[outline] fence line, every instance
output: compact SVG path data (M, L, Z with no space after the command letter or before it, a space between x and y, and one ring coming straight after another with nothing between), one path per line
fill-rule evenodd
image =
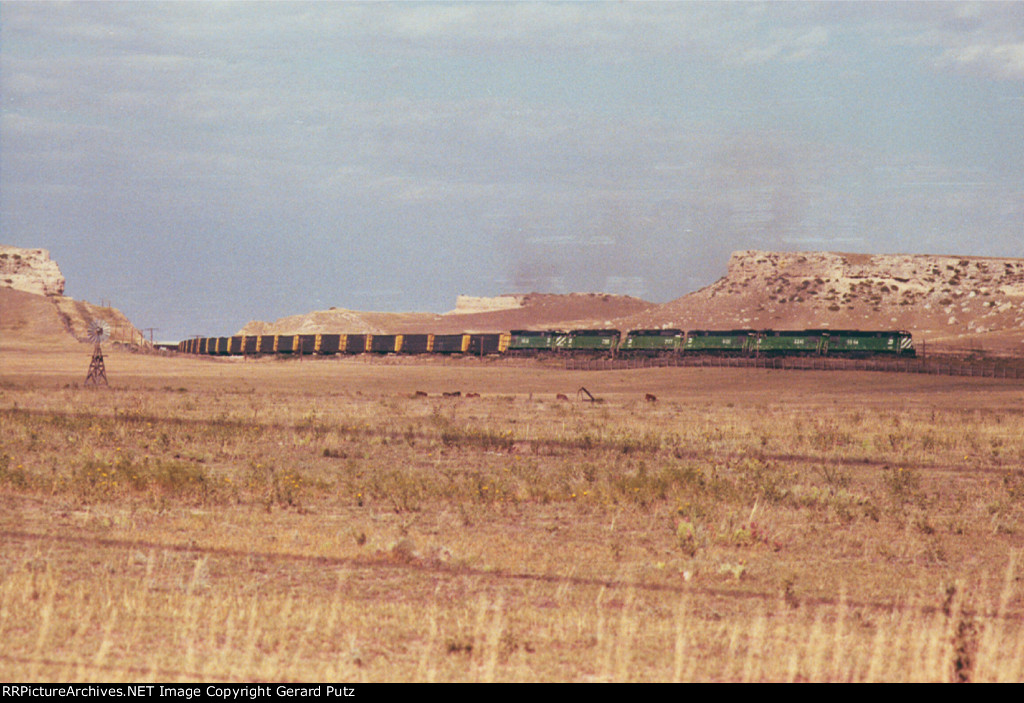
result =
M666 356L660 357L621 359L588 359L570 358L565 360L565 369L570 370L620 370L671 367L721 367L802 370L862 370L898 373L1024 379L1024 367L990 362L951 361L937 361L922 359L846 359L803 357L762 357Z
M914 358L849 359L822 357L743 357L682 355L676 356L630 358L565 358L563 363L566 370L620 370L669 367L719 367L800 370L863 370L884 372L1019 379L1024 378L1024 360L1019 359L1011 361ZM373 365L402 365L412 363L423 363L421 355L373 354L341 355L321 355L248 354L244 358L267 356L295 358L329 358ZM537 362L537 358L527 357L516 358L504 357L499 359L489 356L480 360L488 363L497 362L502 366L531 366ZM440 357L428 355L434 363L444 366L463 362L462 356ZM560 363L556 357L544 360L554 366ZM192 352L200 356L223 358L224 354L209 355Z

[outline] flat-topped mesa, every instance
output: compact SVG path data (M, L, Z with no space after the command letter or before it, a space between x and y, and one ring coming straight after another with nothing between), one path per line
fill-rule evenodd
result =
M65 280L56 262L51 259L48 251L44 249L28 249L5 245L0 245L0 286L38 295L51 296L62 296L65 288Z
M515 309L523 307L524 295L503 295L492 297L479 297L464 295L458 295L456 301L456 308L446 314L450 315L459 314L472 314Z

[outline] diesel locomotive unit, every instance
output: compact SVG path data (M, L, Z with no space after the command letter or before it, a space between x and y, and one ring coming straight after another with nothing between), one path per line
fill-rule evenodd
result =
M180 352L204 355L275 355L422 354L486 356L497 355L538 357L562 355L616 358L621 357L688 355L740 356L745 357L816 356L859 358L875 356L912 357L916 355L911 334L907 331L819 330L715 330L645 329L631 330L624 337L617 329L581 329L569 331L514 330L506 333L421 334L336 334L246 335L188 339L177 344Z

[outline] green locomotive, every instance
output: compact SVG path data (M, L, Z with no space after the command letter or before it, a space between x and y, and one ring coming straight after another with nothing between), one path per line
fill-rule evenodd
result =
M679 329L642 329L629 331L617 351L622 355L649 356L655 356L667 354L677 354L682 347L686 333Z

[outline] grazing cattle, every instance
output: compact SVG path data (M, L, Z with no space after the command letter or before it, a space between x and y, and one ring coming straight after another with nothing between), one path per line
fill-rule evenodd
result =
M645 396L645 400L648 402L657 402L657 398L654 394L648 393Z

